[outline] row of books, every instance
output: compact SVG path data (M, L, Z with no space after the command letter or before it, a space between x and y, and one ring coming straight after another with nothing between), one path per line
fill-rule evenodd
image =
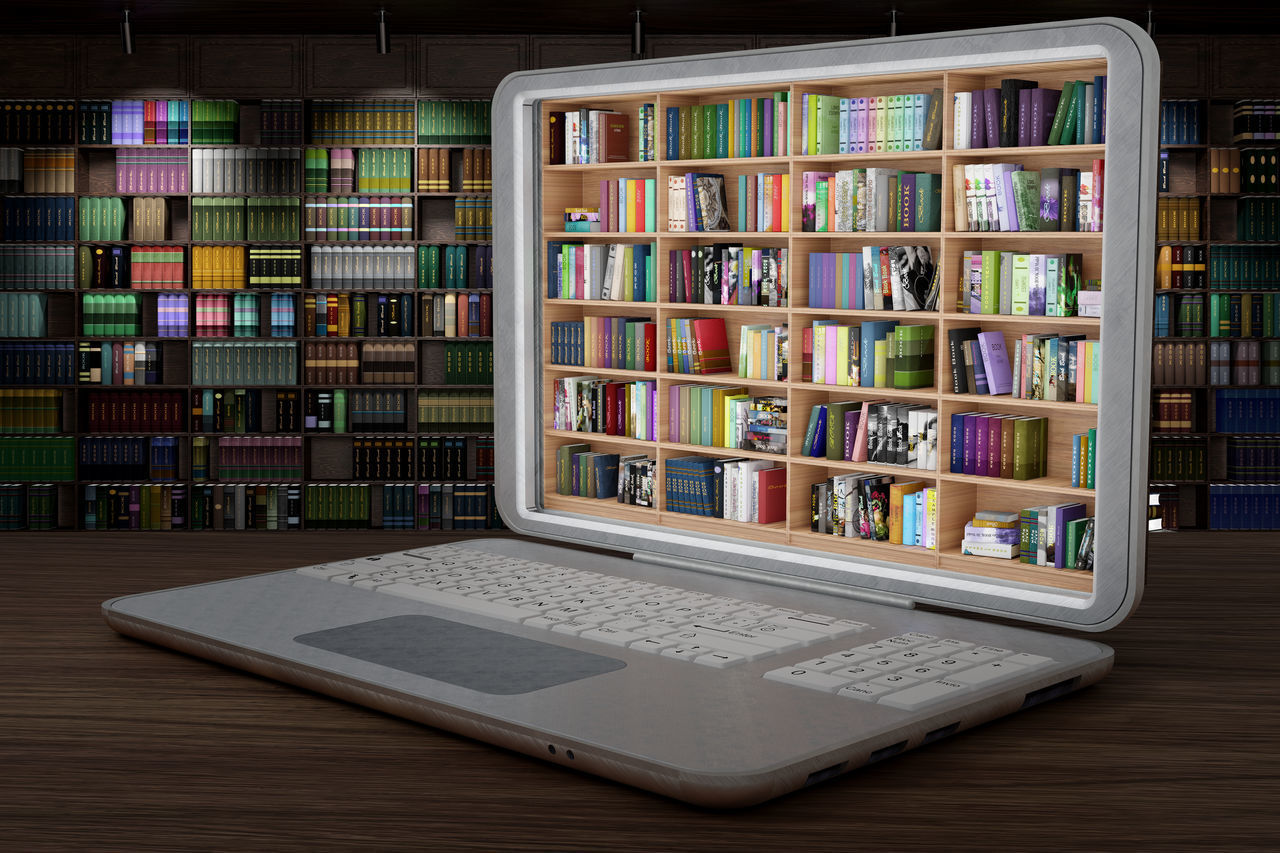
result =
M1105 143L1107 96L1107 77L1099 74L1091 80L1064 81L1060 90L1039 86L1035 80L1003 79L998 89L989 88L955 95L956 149L968 148L1081 144L1092 145Z
M84 241L123 241L127 222L125 202L123 198L113 197L84 197L79 200L79 238ZM143 239L142 234L137 227L144 223L140 218L136 203L141 199L134 199L134 239ZM162 215L159 220L163 222L168 217ZM162 234L158 239L164 239Z
M0 481L39 482L70 482L75 479L76 441L75 436L0 436Z
M1162 99L1160 105L1159 144L1166 145L1201 144L1203 140L1204 117L1202 115L1202 102L1197 99Z
M635 302L656 302L655 273L652 255L656 252L656 244L589 244L547 241L547 299L576 299Z
M1181 289L1204 289L1210 286L1210 247L1199 245L1165 245L1158 248L1156 267L1156 290ZM1227 252L1223 251L1212 265L1215 272L1219 272L1225 265ZM1231 287L1224 281L1214 287ZM1214 247L1213 255L1218 255L1217 250L1228 247ZM1240 267L1238 260L1234 266Z
M595 368L656 371L656 324L649 318L633 318L613 316L587 316L577 321L552 321L550 325L550 363L554 365L569 365Z
M1194 432L1195 418L1193 394L1189 391L1156 390L1152 392L1152 405L1151 432L1178 432L1187 433Z
M417 191L429 193L442 193L453 192L476 193L492 191L492 152L491 148L465 147L460 150L447 148L432 148L419 150Z
M463 432L476 433L492 433L494 421L494 403L492 390L457 390L445 391L418 391L417 404L418 431L451 434Z
M192 289L236 289L264 287L297 287L302 285L302 250L295 246L215 246L191 246L192 278Z
M305 202L304 235L307 240L324 242L338 240L385 241L412 240L414 235L413 200L409 197L395 197L349 196L345 197L311 197Z
M75 198L70 196L44 197L19 197L7 196L0 199L0 239L7 242L50 241L69 241L75 239ZM91 205L100 199L83 199Z
M70 290L76 287L76 262L74 246L0 245L0 290Z
M937 470L937 431L938 412L927 405L871 400L867 401L834 401L812 407L800 455L813 458L873 463L931 470Z
M306 432L342 433L351 432L403 432L409 429L406 407L406 392L402 390L309 389L304 392L303 425Z
M791 191L789 174L757 174L739 174L736 230L743 232L785 233L790 230ZM668 231L682 230L672 226L669 203ZM685 216L674 224L681 225L687 220Z
M1280 241L1280 198L1274 197L1264 198L1240 198L1237 205L1236 239L1243 241L1252 241L1275 242Z
M63 400L61 391L54 389L0 389L0 433L60 433L62 426Z
M190 141L194 144L237 144L240 140L239 125L240 117L239 104L233 100L197 100L192 103L190 109ZM265 131L269 121L269 114L274 111L268 101L263 101L261 123ZM177 141L184 142L188 141L184 138Z
M185 288L185 265L183 248L178 246L82 246L79 251L82 260L80 286L90 289L176 290Z
M297 193L302 191L301 149L294 148L192 148L191 153L191 192L198 194L241 193L258 194ZM117 169L119 173L121 155L133 153L127 150L117 151ZM307 149L308 181L310 178L310 160L313 149ZM183 152L183 171L186 164Z
M133 437L112 437L84 436L79 439L78 474L80 479L133 479L144 478L151 481L173 481L179 478L178 462L180 438L169 436Z
M491 106L488 100L436 100L419 100L418 107L417 142L424 145L488 145L491 137Z
M821 385L910 388L925 387L934 385L934 326L899 325L898 321L868 321L855 325L843 325L831 320L818 320L802 332L802 380Z
M815 308L916 311L923 310L936 310L939 287L939 272L928 246L868 246L854 252L812 252L808 254L808 306Z
M214 444L208 437L199 436L192 438L192 478L197 481L209 478L227 481L278 480L300 480L303 475L303 449L301 436L226 435L216 438L216 457L210 451Z
M600 180L599 185L599 206L593 211L598 214L599 228L588 224L587 230L615 233L654 233L657 229L656 220L658 203L656 179L617 178ZM728 230L728 223L724 218L723 183L721 179L719 194L705 199L703 207L695 208L700 217L704 208L710 217L709 223L718 227L709 227L704 230ZM566 209L566 231L582 230L568 215L573 212L592 209ZM669 193L668 205L669 217L684 209L683 205L676 211L670 207L677 200ZM691 205L689 209L691 224L694 209ZM713 183L715 178L708 176L705 180ZM699 230L691 227L687 230Z
M1205 293L1156 293L1154 305L1154 334L1155 338L1168 337L1199 337L1204 335L1205 323Z
M293 337L296 333L295 303L293 294L283 293L264 294L270 298L268 307L269 325L264 329L260 317L261 302L259 293L238 293L234 294L195 294L195 336L200 337ZM187 330L186 294L179 294L169 298L180 298L181 302L173 307L174 316L170 336L184 336Z
M0 530L52 530L58 527L58 486L51 484L0 484Z
M668 255L667 300L674 303L719 304L785 307L789 304L788 248L762 248L746 246L739 243L717 243L670 250Z
M807 171L802 173L801 225L804 232L909 231L938 231L941 227L941 175L877 167L836 171Z
M671 457L665 460L665 511L720 518L746 523L771 524L784 522L786 515L786 468L766 460L746 459L714 459L702 456Z
M347 193L355 191L355 150L350 148L308 148L305 152L304 170L305 180L305 192L310 193Z
M667 177L667 230L673 232L731 230L724 175L709 173L688 173ZM612 181L601 181L602 231L656 231L655 210L657 202L655 181L651 180L618 182L619 192L615 195ZM759 211L756 230L783 231L783 221L789 214L789 175L763 176L759 179L766 185L757 196L761 203L768 197L768 212ZM747 197L744 193L740 199L740 213L746 214L741 207ZM636 198L634 212L628 198ZM747 190L745 179L741 184L741 190Z
M163 366L163 346L158 342L128 341L82 341L74 343L76 378L79 384L112 385L155 385L161 383L164 377Z
M87 293L81 295L81 334L91 337L110 336L142 335L142 296L137 293Z
M729 448L779 454L787 452L787 421L788 405L784 396L752 396L742 387L675 384L668 386L667 417L667 439L681 444Z
M48 304L48 295L43 293L0 293L0 337L13 338L31 338L46 337L48 328L47 316Z
M192 433L226 433L247 434L265 432L300 432L303 426L298 390L268 390L252 388L207 388L192 390L190 414ZM268 428L263 414L274 415L274 428Z
M1188 437L1165 438L1152 438L1149 465L1149 479L1153 481L1180 482L1195 482L1207 479L1207 449L1203 443L1196 439Z
M1252 290L1280 290L1280 247L1268 246L1215 245L1208 247L1208 282L1206 286L1212 289L1225 289L1242 288ZM1184 268L1186 262L1184 253Z
M75 138L75 102L68 100L8 100L0 101L0 144L72 144Z
M961 552L972 555L1011 559L1016 558L1022 563L1091 572L1095 562L1095 522L1084 503L1069 502L1026 508L1015 512L981 511L967 524Z
M426 331L417 329L414 314L415 297L411 294L308 294L304 296L303 334L309 337L409 337Z
M310 287L349 290L361 288L390 289L414 289L418 272L414 246L320 246L314 245L309 248L310 270ZM422 250L436 247L420 247L417 254L422 257ZM451 261L455 253L450 252Z
M1280 293L1209 293L1207 297L1209 312L1207 333L1209 337L1280 337Z
M314 143L348 145L368 144L375 145L413 144L416 113L414 101L401 99L357 100L341 100L321 99L312 101L310 116L310 141Z
M307 192L409 193L414 191L412 151L404 149L366 148L355 150L348 148L327 150L308 148L306 154Z
M553 429L624 436L651 441L657 439L657 382L650 380L638 380L630 382L602 379L594 376L563 377L553 382Z
M303 347L303 383L310 385L362 384L414 384L416 362L416 343L379 343L367 342L306 342Z
M177 294L158 294L156 299L157 337L179 338L187 337L189 333L189 306L187 293ZM196 313L197 335L204 337L229 337L229 330L225 332L210 322L211 306L202 301L205 295L196 295ZM222 311L227 310L223 304Z
M1280 530L1280 485L1272 483L1247 485L1210 484L1208 488L1209 496L1209 528L1220 530Z
M876 474L856 472L838 475L810 485L810 530L815 533L885 542L935 550L937 546L938 497L936 488L914 480L898 482L895 475Z
M1096 157L1089 170L1063 167L1043 167L1038 170L1027 170L1022 164L1006 163L957 164L953 167L952 182L956 231L1046 231L1097 232L1102 230L1105 160Z
M469 288L492 289L494 284L493 271L493 247L489 245L432 245L418 247L417 287L429 289L450 289Z
M936 89L929 93L894 94L854 97L801 93L802 149L805 154L819 155L940 149L942 122L942 90Z
M460 196L454 199L455 233L455 241L491 241L493 236L492 227L492 198L488 196Z
M1083 277L1083 255L1078 253L1047 254L991 249L963 251L961 258L961 298L957 307L972 314L1000 314L1026 316L1101 316L1101 285L1099 281L1086 282Z
M224 241L296 241L302 238L299 199L279 197L219 198L196 197L191 199L191 237L193 241L219 242ZM315 238L314 234L307 232L306 237Z
M1170 198L1162 197L1157 199L1157 241L1197 241L1201 239L1201 200L1197 198Z
M1021 480L1036 479L1047 475L1048 461L1048 418L977 412L951 414L950 473Z
M445 385L493 385L493 344L489 340L478 342L445 342L444 347L445 365L443 377Z
M75 150L68 148L38 148L16 149L0 149L0 193L75 193Z
M1230 181L1226 188L1217 191L1252 194L1257 193L1275 194L1280 186L1280 149L1272 148L1248 148L1246 149L1210 149L1211 171L1215 152L1220 152L1217 157L1222 158L1223 153L1230 152L1231 160ZM1214 192L1211 180L1210 191ZM1220 174L1226 171L1220 168Z
M82 416L87 432L98 433L141 432L181 432L185 424L184 393L179 391L90 391L83 400Z
M298 345L292 341L215 342L194 341L191 345L191 363L190 380L193 385L217 385L240 384L270 386L298 384Z
M70 385L75 383L75 343L28 343L0 341L0 385Z
M1256 170L1252 180L1246 181L1242 173L1243 160L1241 148L1210 148L1208 152L1208 191L1212 194L1234 194L1243 192L1261 192L1260 187L1266 185L1259 179L1260 173ZM1168 158L1168 152L1161 150L1160 171L1160 192L1171 192ZM1253 149L1255 158L1260 149ZM1250 186L1248 190L1244 189L1246 184Z
M1279 102L1274 99L1249 99L1236 101L1233 106L1232 115L1232 142L1264 140L1274 140L1280 138L1280 124L1277 120Z
M1100 400L1102 342L1085 339L1084 335L1025 334L1012 341L1013 358L1010 370L1011 394L1014 398L1097 404ZM995 377L988 373L986 379L988 390L1003 387L1004 374L999 353L999 341L992 340L995 358L982 359L973 353L975 373L973 382L967 382L967 392L982 394L982 384L976 376L980 360L984 368L989 359L995 367Z
M188 168L187 149L164 147L151 148L121 149L116 152L116 192L132 194L139 193L170 195L186 194L194 179L201 179L205 167L196 159L194 172Z
M1213 433L1265 433L1276 432L1276 425L1280 423L1280 390L1272 389L1218 389L1214 390Z
M1206 385L1209 379L1207 351L1207 344L1203 342L1155 342L1153 346L1152 366L1153 370L1152 381L1154 385ZM1211 384L1230 384L1229 369L1225 381L1219 381ZM1221 380L1223 375L1215 373L1213 378Z
M1259 483L1274 483L1280 480L1280 437L1272 436L1231 436L1226 439L1226 479L1238 482Z
M357 479L386 480L425 480L481 479L488 482L493 480L493 442L491 436L443 436L417 439L389 437L357 438L352 441L352 476Z
M188 125L204 114L203 109L208 102L196 101L194 114L190 103L185 100L158 100L117 99L109 101L84 101L79 104L79 137L81 144L154 145L188 144Z
M573 165L616 162L627 162L630 158L630 138L631 122L628 114L612 110L583 108L576 110L551 112L548 117L549 165L569 164Z
M186 484L104 484L85 484L81 504L81 522L85 530L178 530L187 528L188 496L189 490Z
M764 97L730 99L727 103L687 105L666 108L664 160L710 159L784 156L791 153L791 144L787 132L790 114L789 93L777 90Z
M1233 341L1208 341L1209 369L1208 385L1280 385L1280 341L1237 340Z

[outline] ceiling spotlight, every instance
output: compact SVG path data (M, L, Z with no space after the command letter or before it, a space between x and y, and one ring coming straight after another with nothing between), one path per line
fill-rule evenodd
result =
M120 26L122 51L125 55L132 55L134 52L134 42L129 10L123 11L123 19Z
M892 7L890 15L891 16L889 33L890 37L897 37L897 9Z
M635 20L633 25L632 38L632 51L633 57L637 57L641 55L645 52L645 40L644 25L641 19L642 12L638 9L635 12Z
M378 15L378 21L376 37L377 41L377 52L380 54L390 54L391 48L385 9L380 9Z

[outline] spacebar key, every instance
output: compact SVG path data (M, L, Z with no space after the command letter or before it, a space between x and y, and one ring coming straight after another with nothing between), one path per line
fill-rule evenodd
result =
M506 605L483 599L445 593L432 588L405 583L393 583L375 588L377 592L437 605L441 607L489 616L506 622L519 622L538 614L530 610Z

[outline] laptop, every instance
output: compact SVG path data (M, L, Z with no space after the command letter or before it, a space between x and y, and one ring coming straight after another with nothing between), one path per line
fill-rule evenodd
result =
M1103 644L1042 629L1102 632L1124 621L1140 600L1144 563L1159 61L1148 35L1127 21L1102 19L511 74L493 104L497 507L514 536L481 536L443 545L424 534L422 548L117 598L102 605L107 623L121 633L706 807L740 807L785 794L1096 683L1112 669L1113 651ZM726 103L750 111L797 80L827 95L928 94L945 79L944 152L809 155L805 110L819 107L802 85L790 91L791 160L783 160L786 133L774 133L762 159L698 160L698 172L726 174L725 218L745 216L740 176L787 171L796 215L805 172L873 167L925 171L996 162L1087 171L1105 159L1105 195L1087 216L1105 212L1105 232L1051 234L962 232L951 199L943 200L942 230L920 236L821 232L731 233L578 233L558 222L561 207L593 208L599 181L685 175L659 131L654 162L638 161L647 131L644 103L675 106L653 121L679 122L679 105ZM828 311L841 324L890 319L934 325L938 337L934 386L912 390L817 383L801 367L802 329L821 317L811 255L906 242L929 244L940 272L942 313ZM955 139L954 92L979 93L1013 77L1056 89L1077 79L1106 90L1105 142L986 153ZM1090 353L1092 403L953 393L946 333L966 326L1004 333L1013 346L1028 331L1104 342ZM1101 280L1101 319L966 314L956 308L965 259L982 250L1083 256L1083 278ZM936 469L823 456L801 446L813 408L884 399L935 411L939 429ZM689 298L665 263L706 242L789 250L789 302L784 306ZM687 372L669 336L686 317L790 326L790 379ZM747 385L748 410L768 396L788 404L785 451L692 444L672 415L682 387ZM1051 454L1040 478L1001 479L948 465L966 437L948 430L974 412L1043 424ZM632 283L630 303L569 287L549 243L654 244L660 272ZM659 364L592 369L551 348L561 323L625 316L656 326ZM630 114L629 151L621 165L561 166L552 147L546 119L576 106ZM918 479L939 505L920 504L928 523L904 524L905 545L881 541L865 500L891 477L899 484ZM1096 479L1092 489L1071 486L1080 440L1091 428ZM614 421L590 407L618 405L609 384L623 385L630 408ZM1082 526L1044 512L1073 506L1094 522ZM1061 568L1039 564L1051 542L1062 551ZM779 510L767 490L780 482L786 493Z

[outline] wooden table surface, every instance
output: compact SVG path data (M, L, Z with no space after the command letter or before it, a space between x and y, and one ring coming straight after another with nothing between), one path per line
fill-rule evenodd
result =
M423 544L422 533L21 533L0 537L0 845L3 850L676 850L1022 850L1273 849L1280 836L1280 585L1277 535L1160 534L1151 541L1146 598L1134 618L1102 638L1117 649L1116 671L1096 687L754 809L720 813L693 807L115 635L99 617L99 603L112 596Z

